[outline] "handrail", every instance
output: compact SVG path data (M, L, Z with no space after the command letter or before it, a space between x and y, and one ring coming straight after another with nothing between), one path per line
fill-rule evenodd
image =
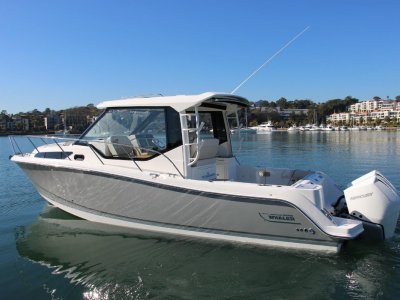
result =
M167 159L174 167L181 177L184 178L183 174L180 172L178 168L173 162L170 158L163 153L153 149L140 147L138 148L149 152L153 152L157 154L161 155Z
M27 136L27 138L29 141L34 147L39 154L40 152L36 146L32 141L29 136L28 138Z
M39 154L40 152L38 148L32 141L33 138L40 139L45 144L49 144L44 140L53 140L54 142L60 149L66 158L71 159L66 153L59 141L71 142L75 142L79 141L81 142L86 142L79 145L88 146L92 150L95 155L100 161L104 166L104 162L102 160L93 148L94 146L90 144L90 140L86 140L77 138L72 138L53 136L43 136L28 135L24 136L8 136L15 155L17 153L15 147L19 150L19 154L23 155L22 151L17 141L16 142L16 137L26 138L32 145ZM184 176L177 166L168 156L161 152L157 150L149 148L141 147L134 147L132 144L132 149L138 149L157 154L162 156L170 162L174 168L183 179ZM121 147L125 153L131 160L140 171L143 172L143 169L139 165L136 159L123 147ZM96 142L101 142L105 144L107 142L104 140L96 140ZM112 144L123 146L127 146L127 145L116 143Z
M9 138L11 144L14 152L14 155L18 153L16 152L15 149L16 146L18 148L19 152L17 152L21 154L22 154L22 150L20 149L18 144L16 142L14 138L14 136L10 135ZM15 145L15 146L14 148L14 143Z
M61 150L64 155L71 161L71 158L69 156L68 154L67 156L63 149L59 144L56 139L55 141L54 139L55 144L57 144L57 145Z

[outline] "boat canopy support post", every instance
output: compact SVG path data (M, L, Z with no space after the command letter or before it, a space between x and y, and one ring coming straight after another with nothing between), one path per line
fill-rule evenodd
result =
M200 132L205 124L202 121L200 124L200 119L199 115L198 106L194 106L194 113L185 113L181 114L181 124L183 132L184 158L184 163L186 166L190 166L194 165L197 161L199 157L200 136ZM195 153L194 157L192 157L191 153ZM192 119L192 118L194 118L194 123ZM194 125L194 127L191 126Z

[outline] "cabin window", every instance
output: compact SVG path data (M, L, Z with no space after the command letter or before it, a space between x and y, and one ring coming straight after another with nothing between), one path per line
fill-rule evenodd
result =
M225 143L227 140L227 134L224 119L223 113L219 111L212 111L208 112L199 112L199 123L205 123L200 133L200 138L202 139L211 138L215 138L219 140L219 144Z
M211 117L213 126L213 130L214 138L216 138L219 140L219 144L221 144L227 142L227 135L226 128L224 120L225 120L223 115L221 111L217 111L215 112L211 112Z
M81 138L82 142L86 142L92 146L102 155L106 157L112 157L121 159L148 159L181 145L182 145L181 129L179 121L179 114L171 108L152 108L109 108L84 134Z

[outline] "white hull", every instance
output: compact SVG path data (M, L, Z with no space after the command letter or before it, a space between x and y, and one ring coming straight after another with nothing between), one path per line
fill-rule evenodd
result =
M343 241L359 233L350 231L341 236L334 236L335 232L327 233L322 229L329 220L315 208L314 214L319 214L321 224L313 223L303 212L312 208L304 199L297 202L300 208L285 199L260 197L267 186L258 186L253 193L248 193L252 184L245 183L214 182L215 188L211 182L186 181L179 179L162 180L160 178L137 184L135 178L110 174L111 170L103 176L97 171L85 171L81 174L74 169L71 174L66 168L54 168L51 177L46 176L47 172L43 168L22 164L21 166L31 178L40 193L47 201L63 210L82 218L92 221L106 224L164 233L258 245L283 247L299 249L310 249L337 252ZM267 214L291 216L292 220L267 222ZM62 192L58 193L60 182L65 182ZM297 231L297 228L306 228L310 233ZM171 180L176 182L173 186L164 184L171 184ZM81 184L83 176L87 183ZM91 186L97 186L96 191L92 190ZM270 192L280 190L275 187ZM131 196L137 193L140 197ZM223 190L228 193L216 192Z
M166 234L190 237L213 240L230 242L250 245L254 245L292 249L308 250L338 253L342 243L335 243L332 245L328 245L310 244L294 242L264 239L233 236L198 231L174 229L175 228L167 228L159 226L148 225L127 221L117 219L93 214L69 207L61 204L43 196L49 203L67 212L80 218L99 223L116 226Z

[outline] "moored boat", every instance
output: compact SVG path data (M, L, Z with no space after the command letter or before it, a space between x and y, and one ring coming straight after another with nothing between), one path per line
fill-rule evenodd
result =
M269 122L264 122L256 126L252 127L251 128L256 130L258 134L259 133L263 133L272 132L277 130L275 126L273 125L271 121L267 121Z
M291 126L290 126L287 131L290 132L297 132L301 129L295 124Z
M227 116L248 105L248 101L244 98L229 94L206 93L198 95L187 95L166 97L136 98L102 102L97 106L105 111L77 140L43 137L27 137L36 149L27 153L21 151L16 137L10 137L15 153L10 158L25 171L43 198L55 206L69 213L90 221L162 233L250 244L338 252L346 240L354 240L361 236L383 240L393 236L400 208L400 199L397 191L390 182L377 171L373 171L353 181L347 189L343 190L336 185L330 177L320 171L259 167L239 163L233 152ZM34 142L34 138L54 142L40 145Z

